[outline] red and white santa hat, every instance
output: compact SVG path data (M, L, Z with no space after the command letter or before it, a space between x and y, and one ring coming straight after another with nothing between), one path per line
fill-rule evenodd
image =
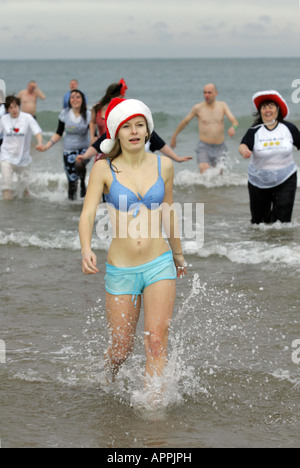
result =
M260 111L260 108L264 101L272 101L276 103L279 107L281 111L283 118L287 117L289 113L289 109L287 104L283 97L282 98L281 94L274 90L271 90L267 91L262 91L257 93L253 95L252 99L255 106L258 112Z
M138 116L142 116L146 119L150 133L151 134L154 129L154 125L152 115L150 110L142 101L131 99L114 98L111 101L106 111L105 117L105 121L107 138L100 144L100 150L105 154L109 154L112 150L114 146L119 129L125 123L131 119Z

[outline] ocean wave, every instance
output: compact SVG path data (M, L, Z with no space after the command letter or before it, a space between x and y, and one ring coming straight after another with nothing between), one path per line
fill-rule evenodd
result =
M257 242L249 241L233 243L223 243L225 244L215 243L210 245L206 245L200 249L196 241L185 241L183 245L184 252L188 255L195 255L201 258L208 258L214 256L222 257L228 259L231 263L256 265L261 264L282 264L293 267L300 267L300 246L297 244L282 246L271 245L266 242Z
M220 166L218 167L210 169L203 174L201 174L197 171L184 170L179 172L174 179L174 185L181 188L192 187L190 186L210 188L235 187L247 187L248 183L248 173L240 173L232 172L225 168L223 173L220 172ZM298 172L298 180L297 187L300 187L300 169Z
M67 199L67 180L64 172L58 173L52 173L45 171L47 172L31 172L29 176L29 190L31 198L38 200L45 200L51 203L65 204ZM23 193L20 192L20 188L17 183L17 178L14 173L13 182L13 189L15 192L17 197L23 197ZM0 199L2 195L2 177L0 173Z
M300 380L299 375L292 375L290 371L281 369L276 369L271 375L275 378L281 381L286 381L290 383L295 387L293 388L299 387L300 383Z
M184 170L178 173L175 177L174 181L174 185L179 187L184 188L192 186L199 186L209 188L213 188L234 186L238 187L247 186L248 180L247 174L229 172L225 171L222 175L219 168L212 168L202 175L198 172L193 172L188 170Z
M299 269L300 265L300 246L296 244L282 246L276 245L271 245L266 242L259 242L249 241L233 243L222 243L216 242L209 245L204 245L201 249L196 241L183 240L183 249L186 256L196 256L203 259L217 256L228 260L232 263L250 265L284 265ZM30 233L22 231L12 232L6 232L0 231L0 245L4 246L33 247L48 250L58 249L59 250L80 251L80 244L78 232L61 230L56 233ZM93 237L93 249L107 252L110 244L110 238L104 239L100 239L96 236Z
M75 251L80 251L80 244L78 232L73 230L71 231L61 230L56 233L46 233L44 232L30 233L22 231L6 232L0 231L0 245L4 246L8 245L22 247L34 247L47 250L54 250L52 249ZM110 239L99 239L96 235L93 239L93 248L96 250L100 250L107 251L110 243Z
M43 249L56 249L79 250L80 246L78 235L74 235L74 231L61 231L55 234L48 233L46 238L45 233L36 233L34 234L21 231L7 233L0 231L0 245L12 245L22 247L37 247Z

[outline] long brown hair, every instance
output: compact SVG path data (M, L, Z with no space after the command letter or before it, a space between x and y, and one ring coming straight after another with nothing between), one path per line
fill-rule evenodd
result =
M111 83L113 84L109 85L104 96L101 99L93 108L93 109L96 115L98 113L97 112L108 104L109 104L112 99L116 97L119 97L121 93L122 84L120 83Z

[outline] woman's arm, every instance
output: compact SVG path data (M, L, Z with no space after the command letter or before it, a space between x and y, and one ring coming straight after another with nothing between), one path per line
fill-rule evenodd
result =
M96 135L96 131L97 127L96 122L96 115L94 107L91 112L91 118L89 126L90 132L91 145L92 144L96 142L98 138Z
M241 144L239 147L239 151L243 158L247 159L251 158L252 154L252 152L248 147L246 144Z
M58 142L61 138L61 136L57 134L56 134L52 136L52 137L48 142L48 143L44 145L39 143L38 144L36 147L37 150L41 152L44 152L48 150Z
M186 265L187 265L183 255L181 241L178 226L178 218L173 201L173 191L174 169L173 163L168 158L162 158L162 166L165 183L165 195L162 207L162 220L164 229L168 239L169 244L173 253L174 262L177 269L177 276L180 277L187 273Z
M63 122L59 119L57 131L55 135L53 135L46 145L39 144L36 147L37 150L42 152L46 151L56 144L61 138L64 132L65 126L64 122Z
M89 159L98 154L96 149L92 146L90 146L86 152L82 155L79 155L76 157L76 161L81 162L85 160Z
M106 161L99 161L93 165L90 175L89 182L79 223L79 235L81 244L82 262L82 269L83 273L89 275L98 273L99 271L97 267L97 258L91 248L92 237L96 214L104 190L106 173L108 168Z
M35 137L37 141L37 146L41 146L43 144L43 140L42 133L37 133L35 136Z
M180 162L185 162L189 160L194 159L190 156L187 156L181 157L176 154L171 147L166 144L160 149L160 150L164 155L177 162L182 163Z

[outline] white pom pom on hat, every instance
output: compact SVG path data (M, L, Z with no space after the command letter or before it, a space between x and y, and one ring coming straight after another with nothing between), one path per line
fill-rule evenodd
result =
M118 132L121 126L129 120L138 116L142 116L146 119L149 129L151 135L154 129L154 125L151 111L142 101L131 99L113 98L106 111L105 117L105 121L107 138L100 144L100 150L105 154L109 154L113 149Z
M109 154L113 149L115 142L115 140L109 139L105 139L100 145L101 152L105 154Z

